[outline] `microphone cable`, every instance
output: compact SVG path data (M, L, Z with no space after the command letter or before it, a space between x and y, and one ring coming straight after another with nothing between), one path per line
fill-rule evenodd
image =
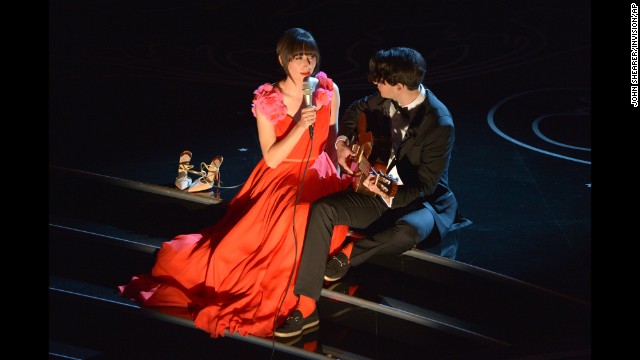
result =
M271 358L272 360L275 352L275 333L278 316L280 313L282 306L290 288L293 276L296 270L297 262L297 252L298 250L295 223L296 211L301 195L305 178L313 147L313 138L310 133L310 146L309 151L303 172L302 179L298 188L294 205L292 224L292 230L294 238L295 249L294 254L293 266L288 278L287 285L282 295L276 312L274 318L272 330L272 349Z

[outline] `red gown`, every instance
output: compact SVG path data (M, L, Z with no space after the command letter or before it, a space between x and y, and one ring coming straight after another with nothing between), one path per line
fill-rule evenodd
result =
M162 245L151 273L134 276L129 283L118 287L121 295L135 300L144 307L179 307L189 311L194 320L195 326L210 333L211 337L224 336L224 330L264 337L272 336L276 311L280 308L275 325L282 323L295 307L298 298L292 294L306 231L310 202L328 194L349 187L350 180L340 178L333 163L323 150L327 139L331 112L332 81L322 72L316 76L320 81L314 93L314 104L325 104L317 111L313 143L306 132L286 159L274 169L268 167L263 158L256 166L243 186L229 204L227 212L215 225L207 227L198 233L179 235ZM278 140L283 137L295 126L294 120L287 114L280 90L268 83L255 90L254 105L274 123ZM345 238L348 229L345 225L334 228L333 249ZM305 164L310 149L312 154L305 172ZM301 189L300 198L296 205L296 198Z

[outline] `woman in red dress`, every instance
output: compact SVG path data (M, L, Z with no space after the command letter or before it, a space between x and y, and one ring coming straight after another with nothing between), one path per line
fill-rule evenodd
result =
M295 28L286 31L277 42L277 56L286 76L274 84L263 84L254 91L252 110L256 118L262 157L243 186L229 204L227 212L217 223L193 234L179 235L162 245L151 273L134 276L129 283L118 287L121 295L135 300L144 307L178 307L188 309L197 327L210 333L211 337L224 336L225 331L269 337L296 305L297 298L292 292L306 230L310 202L350 186L350 180L340 178L335 165L325 150L325 144L333 148L334 142L326 143L330 133L335 137L340 101L338 87L324 72L318 72L320 57L317 45L311 34L303 29ZM346 237L347 227L335 227L334 242L337 246ZM303 92L303 85L312 89L312 106L307 106Z

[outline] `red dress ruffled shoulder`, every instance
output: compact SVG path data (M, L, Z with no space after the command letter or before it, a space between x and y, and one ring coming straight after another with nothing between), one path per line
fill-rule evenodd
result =
M252 105L252 112L255 118L256 114L256 109L265 115L272 124L275 124L286 117L287 113L287 109L284 103L282 92L272 84L266 83L258 87L254 92L254 97Z
M265 83L257 88L254 92L254 97L252 103L252 114L256 117L256 109L266 116L271 123L275 124L286 117L287 113L287 109L284 103L283 95L279 88L270 83ZM332 79L327 77L326 73L322 72L318 72L315 76L319 81L313 94L313 104L324 106L331 103L333 95L333 83Z

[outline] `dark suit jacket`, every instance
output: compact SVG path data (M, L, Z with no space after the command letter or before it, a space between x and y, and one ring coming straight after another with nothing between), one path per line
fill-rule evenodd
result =
M458 205L455 195L448 187L448 169L455 138L455 130L453 120L447 107L427 88L425 101L412 111L413 118L397 154L396 159L397 172L403 183L398 189L392 204L394 208L413 206L419 203L430 209L435 218L441 238L450 230L470 224L469 220L463 218L458 211ZM389 109L392 100L383 98L378 92L354 102L347 109L340 122L339 135L343 135L352 140L357 134L358 118L362 112L367 118L367 132L371 132L373 139L373 147L368 160L372 165L378 161L385 164L389 161L391 135Z

